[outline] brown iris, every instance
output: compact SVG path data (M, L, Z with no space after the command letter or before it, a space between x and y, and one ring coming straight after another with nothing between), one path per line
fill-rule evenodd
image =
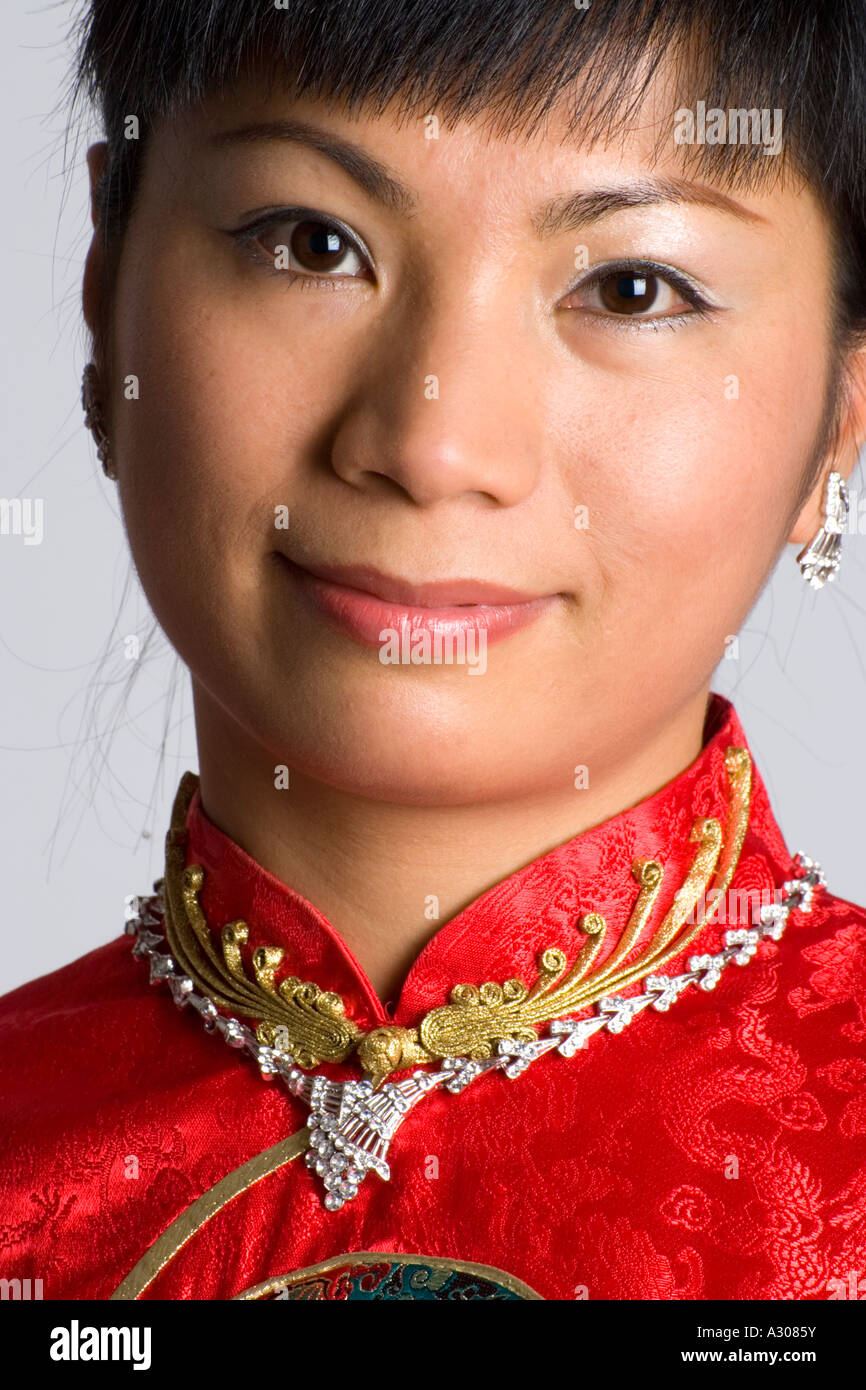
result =
M295 261L307 270L318 272L331 270L340 265L350 248L346 238L336 229L324 223L312 220L305 220L295 224L290 236L286 238L278 227L259 236L260 244L272 255L276 255L278 246L288 245Z
M638 314L652 307L658 295L658 277L648 274L629 272L618 272L607 277L599 283L600 297L605 307L613 313L624 315Z

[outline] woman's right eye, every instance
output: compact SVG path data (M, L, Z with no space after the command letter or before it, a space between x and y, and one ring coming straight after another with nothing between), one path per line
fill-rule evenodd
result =
M260 220L239 230L233 235L256 260L268 262L276 272L288 271L311 279L369 278L369 263L365 254L344 229L325 219L308 215L301 217L283 216Z

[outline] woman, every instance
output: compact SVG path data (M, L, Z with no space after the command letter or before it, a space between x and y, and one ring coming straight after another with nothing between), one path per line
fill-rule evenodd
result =
M831 895L818 866L786 847L734 708L709 688L715 666L789 542L807 581L820 588L839 569L849 478L864 440L866 17L854 1L806 17L781 4L402 3L240 6L230 0L92 0L82 23L77 89L100 103L107 139L88 150L94 225L82 296L93 345L83 402L107 475L116 481L134 562L156 617L192 675L200 772L182 778L167 836L165 877L131 906L127 935L2 1000L7 1269L59 1298L822 1299L848 1296L865 1268L866 911Z

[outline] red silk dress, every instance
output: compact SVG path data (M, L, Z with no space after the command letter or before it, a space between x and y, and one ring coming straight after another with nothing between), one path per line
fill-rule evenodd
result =
M388 1150L389 1181L370 1171L339 1210L326 1209L322 1179L304 1159L308 1105L204 1024L191 1006L175 1007L165 979L151 983L128 933L0 999L0 1274L41 1283L45 1299L585 1299L622 1300L866 1298L866 912L818 886L810 910L792 910L780 940L763 937L746 964L729 963L713 989L691 983L666 1010L646 1006L622 1031L598 1030L568 1057L554 1047L513 1077L492 1069L457 1094L434 1088L403 1120ZM542 951L559 947L570 969L599 913L606 925L598 968L622 941L640 890L636 862L661 864L661 886L626 962L638 956L672 908L701 848L694 823L731 826L732 785L726 751L748 747L735 710L717 694L710 699L703 748L695 762L653 796L524 866L436 930L413 964L392 1010L383 1006L350 950L317 909L258 865L207 818L194 792L179 841L184 863L204 870L199 904L216 947L227 923L248 924L238 946L241 977L253 979L253 960L278 962L272 985L294 976L338 995L361 1034L383 1027L411 1029L449 1002L454 985L538 981ZM753 764L747 820L729 887L690 943L656 972L674 978L696 956L712 955L797 873ZM361 1079L357 1055L306 1068L332 1080ZM646 991L645 978L619 990L623 999ZM412 1063L388 1079L397 1081L425 1068Z

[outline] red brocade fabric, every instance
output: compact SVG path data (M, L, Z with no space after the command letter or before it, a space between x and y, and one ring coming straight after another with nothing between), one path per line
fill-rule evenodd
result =
M488 1267L490 1281L473 1296L496 1297L497 1273L517 1279L544 1299L866 1299L866 912L818 888L811 913L793 910L781 941L764 940L746 966L728 965L714 991L690 986L666 1013L647 1008L620 1034L598 1031L571 1059L550 1051L513 1080L500 1071L480 1077L460 1095L435 1090L407 1117L390 1145L390 1182L370 1173L340 1211L326 1211L320 1179L298 1157L246 1189L199 1227L142 1292L143 1299L229 1299L263 1282L351 1252L382 1252L381 1274L368 1277L367 1294L399 1255ZM191 1009L178 1010L123 936L0 999L0 1277L41 1280L44 1298L106 1299L172 1222L227 1174L306 1124L307 1107L203 1026ZM640 942L651 937L695 857L690 831L697 817L726 817L730 796L724 761L725 748L748 746L731 704L712 697L701 754L687 769L651 797L548 853L496 885L435 932L412 966L391 1012L383 1006L351 952L315 908L259 866L207 819L196 792L189 810L187 861L205 867L202 907L214 930L240 917L250 925L249 946L281 944L286 971L342 995L348 1015L365 1030L387 1022L413 1027L459 983L537 979L539 952L558 945L571 963L585 938L576 926L582 912L602 913L613 946L638 896L632 861L658 857L665 869L662 890ZM754 767L750 823L731 888L770 896L795 870ZM719 950L731 919L710 923L660 974L686 970L689 956ZM318 1282L310 1297L348 1298L346 1280ZM352 1058L318 1069L335 1080L361 1075Z

